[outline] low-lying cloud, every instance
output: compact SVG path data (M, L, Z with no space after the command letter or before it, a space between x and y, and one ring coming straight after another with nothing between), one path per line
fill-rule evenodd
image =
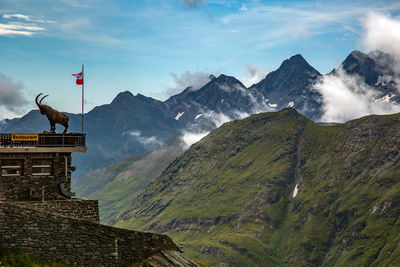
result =
M20 115L26 111L26 106L29 102L27 101L23 92L23 84L13 82L10 78L0 73L0 106L6 113L10 113L10 112L14 115ZM0 120L5 118L0 116ZM7 114L10 115L12 114Z
M212 122L216 128L220 127L223 124L236 119L243 119L251 115L250 113L243 112L236 110L232 111L233 116L229 116L223 113L219 113L212 111L205 112L200 115ZM183 145L183 149L187 149L193 144L199 141L211 132L203 129L196 129L194 130L186 130L182 131L181 141Z
M204 137L210 133L207 131L199 130L197 131L183 131L182 133L181 140L183 145L183 149L187 150L190 146L199 141Z
M185 89L189 87L191 91L195 91L199 89L209 82L210 80L210 74L207 73L202 71L193 72L193 73L189 71L186 71L180 75L178 75L175 73L171 73L172 78L173 77L175 84L173 87L169 88L166 92L168 96L172 96L177 94L181 92Z
M376 114L380 115L400 112L400 105L389 101L388 99L378 99L379 97L378 92L373 88L369 86L357 75L349 75L339 66L333 74L326 75L319 80L314 86L314 89L318 91L322 97L322 104L323 114L320 121L327 122L343 122L371 114Z
M364 48L374 52L369 54L377 60L379 65L384 67L387 72L385 76L379 78L378 82L382 83L384 85L390 81L394 82L400 94L400 17L394 18L387 15L371 13L361 22L364 29L364 33L361 41ZM379 53L375 51L381 51L390 55L393 60L389 60L385 57L379 57Z
M380 50L389 54L395 57L399 60L400 58L400 18L394 18L381 14L371 13L362 21L362 25L364 29L364 32L362 36L362 45L368 50Z
M239 79L246 87L250 87L250 86L259 82L266 77L266 75L270 72L265 70L264 70L259 66L255 64L251 64L253 65L246 65L245 73L243 77L239 78Z
M142 135L141 131L137 130L133 130L135 131L129 131L122 134L124 135L128 135L132 137L137 141L146 147L150 147L159 146L163 144L163 143L160 139L155 136L146 137Z
M324 76L314 85L314 89L321 93L323 114L320 120L327 122L343 122L371 114L378 114L380 115L400 112L400 104L390 101L391 96L387 95L383 97L374 87L367 85L363 79L357 75L348 75L340 65L334 73ZM400 19L381 14L374 13L370 13L361 22L363 29L361 40L361 44L367 51L371 51L368 55L377 60L377 64L386 72L383 76L379 77L376 85L385 85L391 82L395 83L400 93L400 80L398 79L400 72ZM390 55L395 60L391 60L377 51L381 51Z

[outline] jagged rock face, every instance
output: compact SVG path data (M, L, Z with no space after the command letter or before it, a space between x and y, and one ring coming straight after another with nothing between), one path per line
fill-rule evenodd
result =
M260 82L250 87L250 91L261 93L270 103L277 105L277 110L291 106L295 108L308 117L312 119L318 119L321 115L320 93L312 89L312 86L317 80L322 75L306 62L304 58L300 55L295 55L289 59L285 60L277 70L270 73ZM289 105L292 101L293 105Z
M204 118L211 115L213 113L220 113L233 118L238 118L238 112L250 114L257 112L268 110L268 105L262 100L262 96L257 93L255 94L245 87L240 81L233 77L221 74L218 78L212 75L209 80L211 81L198 90L194 90L190 87L186 89L180 94L170 97L166 102L175 115L183 113L179 118L180 123L197 123L200 115Z
M313 119L318 119L321 115L320 94L311 87L321 75L319 72L309 65L301 55L295 55L289 59L285 60L277 70L270 73L263 80L247 89L239 80L232 77L221 74L218 78L214 76L210 78L210 82L201 88L195 91L190 87L186 89L181 93L170 98L166 102L176 115L183 113L178 119L183 123L191 123L196 122L196 118L200 114L206 115L210 112L222 113L232 118L237 118L239 112L251 114L268 111L277 110L288 107L294 107L307 116Z
M394 71L398 66L393 57L380 51L372 51L368 55L356 50L351 53L344 61L341 65L346 72L351 75L359 75L365 82L365 83L374 88L380 93L382 97L386 95L392 95L391 101L400 102L399 92L398 91L396 81L398 75Z
M317 125L290 108L279 112L254 115L244 120L227 123L214 131L176 159L136 200L115 219L114 224L118 226L167 233L176 243L185 242L185 254L211 265L222 263L238 266L277 265L377 265L385 263L398 264L397 250L399 226L400 182L396 177L400 170L400 115L370 116L343 124L329 125Z

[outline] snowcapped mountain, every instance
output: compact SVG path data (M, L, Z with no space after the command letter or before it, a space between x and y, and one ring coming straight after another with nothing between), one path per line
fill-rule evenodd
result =
M388 54L377 50L366 54L356 50L351 53L344 61L341 66L345 72L351 75L359 75L365 83L378 91L382 99L389 99L394 102L400 103L400 95L398 89L400 69L400 63L395 61L395 59Z
M175 119L182 123L189 124L197 123L201 120L211 118L216 114L223 114L229 118L234 119L244 115L248 115L259 112L271 110L266 103L262 99L262 95L252 92L241 83L240 81L233 77L222 74L217 78L210 74L210 81L200 89L194 91L190 86L181 93L171 97L165 102L174 114L176 114Z
M217 77L210 75L208 83L196 90L191 87L163 102L139 94L135 96L128 92L121 93L109 104L96 107L85 115L88 152L83 155L77 155L75 159L79 172L84 172L105 166L119 161L124 158L157 148L165 142L183 130L198 128L210 130L227 121L246 117L251 114L269 111L275 111L288 107L293 107L304 115L314 120L321 118L323 102L320 93L314 89L314 84L328 75L334 74L336 70L324 76L311 66L299 53L284 61L278 69L270 73L261 81L247 88L236 78L222 74ZM358 75L369 86L378 92L381 101L396 101L400 103L400 97L396 88L399 75L396 71L396 62L387 54L377 51L368 54L364 54L358 51L353 51L340 66L348 75ZM47 119L36 111L32 111L21 118L10 120L4 120L0 125L0 132L40 132L48 129ZM75 131L80 131L80 116L76 114L70 114L70 130Z

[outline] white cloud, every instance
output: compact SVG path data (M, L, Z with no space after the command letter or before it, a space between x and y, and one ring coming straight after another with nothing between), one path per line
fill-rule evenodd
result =
M246 5L247 4L242 4L241 9L240 7L240 11L244 11L242 12L248 11L248 9Z
M22 14L5 14L2 16L4 19L11 20L15 19L18 20L24 20L30 22L35 22L42 23L46 22L50 23L55 22L50 20L45 20L41 18L32 16L30 16Z
M322 102L323 116L321 117L321 121L328 122L343 122L371 114L376 114L380 115L400 112L400 105L389 101L384 101L381 99L377 99L378 95L377 91L369 86L357 75L349 75L339 66L334 74L324 76L314 85L314 89L321 93L322 97Z
M295 40L308 38L327 33L345 33L354 34L353 29L359 27L359 19L365 16L368 12L375 11L382 12L400 10L400 3L390 3L384 4L376 2L370 2L366 4L359 1L323 2L325 4L317 5L311 2L298 2L286 7L280 4L266 4L259 1L255 1L252 3L247 3L245 13L242 8L235 13L229 14L219 19L226 28L234 28L243 33L237 36L235 41L240 42L257 50L263 50L267 48L274 47Z
M32 18L26 15L20 14L4 14L2 17L5 19L10 19L14 18L21 19L28 21L32 20L30 19Z
M44 27L36 25L36 24L32 22L44 22L43 20L34 18L33 17L21 14L2 14L2 18L6 20L12 20L11 22L5 23L0 23L0 36L31 36L35 34L40 31L46 30ZM27 22L19 22L12 19L24 20Z
M235 114L234 118L222 113L217 113L213 111L208 111L210 112L202 113L202 117L206 117L207 118L214 123L216 128L220 127L223 124L227 122L231 121L235 119L242 119L247 117L251 114L249 114L237 111L233 111L234 115ZM204 137L210 133L210 131L200 130L202 129L191 130L186 130L182 131L182 135L181 138L183 146L183 149L187 149L193 144L199 141Z
M375 51L369 55L375 57L380 65L385 67L388 73L383 76L378 77L378 83L384 85L391 81L395 83L398 91L400 92L400 17L391 17L390 15L386 15L375 13L370 13L362 20L363 32L361 40L362 45L365 49ZM379 53L376 53L377 50L382 51L393 57L394 61L390 60L387 60L383 57L379 57Z
M369 13L367 17L361 22L364 28L364 33L362 37L362 43L365 48L369 50L380 50L394 56L399 60L400 58L400 17L394 18L381 14L373 13Z
M31 36L38 32L38 31L42 31L46 29L45 28L37 26L33 24L15 24L17 23L11 24L6 24L0 23L0 36L15 36L19 35L26 36Z
M6 76L0 73L0 107L2 111L1 114L0 119L8 118L18 116L23 114L27 110L27 106L29 103L22 92L23 86L22 84L16 83Z
M220 90L224 91L230 93L228 92L239 91L243 97L244 96L247 94L247 89L243 87L238 84L236 84L232 87L227 84L223 84L218 86Z
M155 136L146 137L141 135L143 134L138 130L134 130L132 131L125 132L121 135L128 135L135 138L135 140L141 143L146 147L150 147L159 146L163 144L163 142Z
M249 87L254 84L259 82L260 81L265 78L265 76L270 72L265 70L264 70L259 66L255 64L251 64L253 65L246 65L245 75L238 79L247 87Z
M183 131L182 134L181 138L183 147L184 149L188 149L191 145L199 141L207 135L210 133L207 131Z
M193 73L189 71L186 71L180 75L174 74L176 73L171 73L172 78L173 77L175 84L173 87L169 88L166 92L167 95L170 96L177 94L181 92L188 87L191 87L190 91L195 91L199 89L209 82L210 78L209 79L210 74L207 73L202 71L193 72Z

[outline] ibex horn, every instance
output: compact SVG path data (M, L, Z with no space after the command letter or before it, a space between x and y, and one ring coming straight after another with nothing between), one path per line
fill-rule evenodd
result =
M42 96L42 93L41 93L37 95L35 99L36 104L39 106L41 104L38 103L38 99L41 94Z
M40 106L42 103L40 103L44 100L43 99L49 95L45 95L44 97L43 96L39 102Z

